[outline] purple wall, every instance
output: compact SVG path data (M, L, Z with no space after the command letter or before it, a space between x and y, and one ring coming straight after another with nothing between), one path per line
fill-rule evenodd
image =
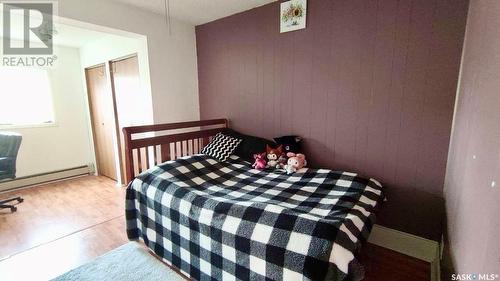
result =
M279 2L196 27L198 58L200 108L201 118L228 117L234 128L246 133L270 138L285 134L298 134L305 138L307 158L311 164L328 168L355 171L379 179L389 187L397 189L418 189L441 195L443 185L459 66L467 9L467 0L378 0L309 0L308 5L307 29L283 34L279 34Z
M473 0L470 6L458 100L444 192L447 208L449 240L452 259L458 273L500 273L500 152L500 0ZM496 187L491 187L492 181L496 181Z

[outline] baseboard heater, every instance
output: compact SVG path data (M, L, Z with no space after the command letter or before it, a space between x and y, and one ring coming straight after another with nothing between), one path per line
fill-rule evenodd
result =
M93 173L93 168L89 165L72 168L39 174L29 176L21 177L12 180L0 182L0 192L8 191L11 190L30 186L44 183L73 177L83 175L89 174Z

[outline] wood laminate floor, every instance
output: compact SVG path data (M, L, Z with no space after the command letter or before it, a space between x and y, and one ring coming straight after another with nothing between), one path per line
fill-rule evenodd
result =
M17 213L11 213L7 210L0 210L0 281L17 280L48 280L89 261L127 242L124 217L124 189L116 186L116 182L104 177L86 176L79 178L47 184L14 192L0 194L0 199L20 195L26 200L18 206ZM360 259L366 269L366 280L371 281L430 280L430 264L368 243L363 249Z

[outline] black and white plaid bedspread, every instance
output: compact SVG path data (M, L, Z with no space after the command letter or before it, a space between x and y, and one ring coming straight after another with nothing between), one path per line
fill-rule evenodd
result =
M302 173L288 174L255 170L246 163L233 156L226 163L218 162L203 155L196 155L164 163L138 176L128 187L126 197L127 235L132 240L142 238L148 247L170 264L178 268L186 275L196 280L339 280L350 279L349 267L355 260L354 254L362 241L366 240L374 222L374 208L382 198L382 187L376 180L363 178L351 173L309 169Z

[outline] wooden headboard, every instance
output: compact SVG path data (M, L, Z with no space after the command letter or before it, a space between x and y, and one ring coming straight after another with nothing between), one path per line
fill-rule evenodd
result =
M228 119L215 119L208 120L174 123L138 126L127 127L123 127L125 156L126 182L129 183L136 176L143 171L148 169L163 162L176 159L180 157L192 155L199 153L204 146L210 141L212 137L225 128L228 128Z

